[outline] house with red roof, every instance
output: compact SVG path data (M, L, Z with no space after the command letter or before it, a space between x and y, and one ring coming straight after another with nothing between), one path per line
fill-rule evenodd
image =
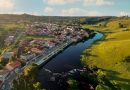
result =
M33 48L32 47L31 52L38 54L42 53L42 50L41 50L37 48Z
M21 67L21 63L18 61L13 61L15 62L11 62L6 65L5 68L9 70L10 71L15 70L16 71Z

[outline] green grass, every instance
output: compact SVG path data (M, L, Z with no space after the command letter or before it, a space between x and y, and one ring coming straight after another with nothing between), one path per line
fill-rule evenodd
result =
M118 86L122 89L120 90L129 90L130 88L130 62L124 62L125 57L130 56L130 30L129 32L130 26L130 19L116 19L108 22L106 27L96 27L92 25L86 25L82 27L87 28L88 28L99 31L104 33L105 37L104 40L98 42L88 49L84 51L83 57L81 59L82 62L86 65L90 67L97 66L97 67L102 69L107 73L107 77L111 82L116 81ZM120 22L127 25L127 28L119 28L119 25L118 25ZM128 29L128 31L124 31L124 29ZM97 23L96 25L98 25Z

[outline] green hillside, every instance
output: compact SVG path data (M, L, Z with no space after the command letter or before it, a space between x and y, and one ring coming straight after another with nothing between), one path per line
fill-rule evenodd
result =
M123 90L129 90L130 88L130 52L130 18L126 17L122 18L117 18L106 21L101 22L94 25L86 25L82 26L85 28L89 28L90 29L99 31L103 33L104 35L104 39L96 43L89 49L85 50L83 55L81 59L81 60L83 63L91 68L96 67L100 68L106 73L106 77L113 83L114 81L114 84Z

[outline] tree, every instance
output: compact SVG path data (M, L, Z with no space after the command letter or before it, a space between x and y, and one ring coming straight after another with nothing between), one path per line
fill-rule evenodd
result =
M67 81L70 87L70 89L75 90L73 89L78 89L78 82L77 81L73 79L70 79Z
M2 58L0 63L1 63L2 66L5 66L8 62L8 60L7 60L3 58Z
M100 83L104 83L104 79L103 81L104 77L105 79L106 73L99 69L96 74L97 74L97 78Z
M113 90L109 87L104 85L97 85L95 89L96 90Z
M130 56L125 57L125 60L123 61L130 62Z
M36 64L32 64L30 65L24 70L23 74L22 74L17 78L18 79L13 81L13 86L12 90L45 90L43 89L42 89L41 85L38 81L37 83L37 79L36 76L38 72L37 73L38 69L38 67Z
M13 62L13 61L17 60L17 56L15 55L11 57L9 61L9 62Z
M80 75L85 78L85 79L90 81L96 84L98 83L97 78L93 75L95 74L89 74L84 72L80 72Z
M33 86L35 89L36 90L43 90L45 89L41 89L41 84L38 82L37 82L33 84Z
M119 23L119 28L123 28L125 26L123 24Z
M25 77L30 77L30 76L34 79L36 76L37 71L38 73L38 66L35 64L34 63L30 64L27 68L24 69L23 74Z

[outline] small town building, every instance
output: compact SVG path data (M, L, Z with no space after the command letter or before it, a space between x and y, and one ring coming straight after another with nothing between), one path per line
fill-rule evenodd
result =
M13 55L14 57L14 52L5 52L3 55L4 60L5 59L10 59Z
M15 62L11 62L6 65L5 68L9 70L10 71L15 70L13 71L17 71L21 66L21 63L18 61L13 61Z
M37 55L34 54L28 54L24 55L20 55L20 59L26 61L30 60L31 59Z
M41 54L42 52L43 51L37 48L33 48L32 47L31 52L38 54Z
M6 40L5 41L6 44L11 44L14 40L14 36L8 36Z

